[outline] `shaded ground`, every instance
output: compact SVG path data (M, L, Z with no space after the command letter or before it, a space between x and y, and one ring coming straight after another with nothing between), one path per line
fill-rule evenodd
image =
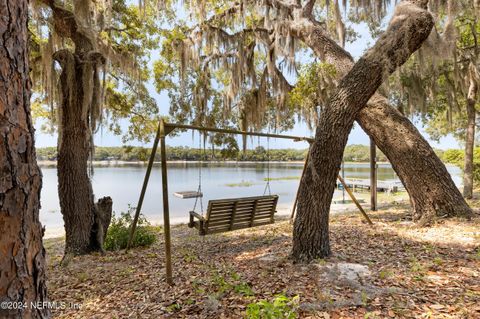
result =
M450 220L430 228L417 228L410 222L406 206L396 206L371 215L376 226L369 228L357 213L334 216L331 225L332 257L309 264L292 264L288 257L291 247L291 225L285 220L274 225L202 238L194 231L183 225L172 228L173 241L174 287L169 287L164 280L163 240L160 234L158 243L148 249L136 249L126 254L122 252L76 257L65 267L59 265L63 248L61 239L47 240L46 245L49 258L49 292L51 301L80 304L80 309L67 307L53 311L57 318L244 318L248 304L263 300L272 301L275 295L282 294L288 297L299 296L298 303L293 307L301 318L480 318L480 217L478 213L473 221Z

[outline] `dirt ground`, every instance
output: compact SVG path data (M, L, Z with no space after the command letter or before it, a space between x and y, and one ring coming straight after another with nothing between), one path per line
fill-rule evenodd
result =
M292 227L287 220L280 220L276 224L251 229L203 237L185 225L172 227L173 270L174 286L168 286L165 281L163 236L160 232L157 243L150 247L123 252L109 252L105 255L95 255L76 257L65 266L60 264L63 251L63 238L49 239L45 242L49 261L48 282L50 300L66 305L53 311L55 318L245 318L248 306L264 300L271 304L277 295L285 296L293 318L398 318L480 318L480 214L471 221L448 220L428 228L418 228L410 220L406 204L398 204L370 214L375 226L369 227L357 212L332 217L331 230L332 257L307 264L293 264L289 257L292 241Z

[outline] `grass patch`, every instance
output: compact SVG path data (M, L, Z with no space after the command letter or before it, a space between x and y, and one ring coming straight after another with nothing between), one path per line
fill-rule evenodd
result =
M300 176L285 176L283 177L277 177L271 178L273 177L267 178L262 179L265 181L273 181L290 180L299 180L300 178Z
M228 187L250 187L254 185L254 183L246 181L243 181L239 183L231 183L225 185Z
M239 274L232 270L227 270L226 274L222 274L220 271L216 270L211 277L211 281L215 287L216 293L215 299L219 299L225 293L231 291L246 297L253 296L254 292L251 287L248 283L244 282Z

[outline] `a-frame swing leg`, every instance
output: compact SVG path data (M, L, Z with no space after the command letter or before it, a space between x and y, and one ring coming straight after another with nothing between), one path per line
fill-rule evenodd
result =
M342 177L338 174L338 180L340 181L344 188L347 192L352 200L356 205L359 210L368 223L369 225L373 225L373 223L367 214L350 189L346 184ZM290 218L290 222L292 223L294 219L295 216L298 199L299 194L299 190L298 188L297 192L292 210L292 212ZM302 174L300 182L302 180L307 168L309 159L310 149L309 147Z
M132 241L136 228L141 210L143 203L144 198L148 184L151 172L155 157L160 137L160 124L159 122L156 135L151 153L148 164L147 170L145 175L143 184L141 192L136 209L135 215L130 228L130 232L128 241L126 251L130 248Z
M340 175L338 175L338 179L341 183L344 188L347 192L352 200L356 205L359 210L368 223L368 224L373 225L373 223L361 205L355 197L353 193L347 185L343 179Z

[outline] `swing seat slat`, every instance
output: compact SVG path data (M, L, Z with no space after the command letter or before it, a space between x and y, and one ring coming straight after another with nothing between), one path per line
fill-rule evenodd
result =
M174 192L176 193L172 194L176 197L184 199L197 198L203 197L203 193L202 192L194 191L182 191L178 192Z
M209 200L208 207L205 217L193 211L190 211L190 218L189 227L198 229L201 236L247 228L270 224L274 224L274 215L276 211L276 207L278 202L278 195L263 196Z

